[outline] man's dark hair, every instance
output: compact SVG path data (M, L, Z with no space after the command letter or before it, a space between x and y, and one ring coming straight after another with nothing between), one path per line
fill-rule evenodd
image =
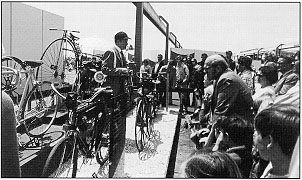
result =
M226 56L228 54L232 55L232 51L228 50L230 51L226 51Z
M200 57L206 57L207 59L208 55L205 53L204 53L200 55L202 56Z
M289 104L275 104L263 110L256 115L255 120L255 129L260 133L263 138L268 136L268 134L272 136L274 141L278 143L283 153L288 156L291 156L298 137L300 133L300 118L298 109L293 106Z

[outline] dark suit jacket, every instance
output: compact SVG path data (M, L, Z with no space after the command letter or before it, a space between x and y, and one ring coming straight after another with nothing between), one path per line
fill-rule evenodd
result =
M277 81L277 82L274 86L276 95L282 95L286 93L289 89L295 85L298 80L298 78L297 74L296 74L291 70L287 72Z
M248 120L252 120L252 110L251 108L253 104L253 100L251 94L251 92L243 80L235 73L231 69L227 69L219 78L214 85L214 90L213 92L211 108L213 115L220 115L229 116L235 113L242 116Z
M117 72L116 73L116 68L126 68L126 62L125 58L119 51L115 45L112 49L105 52L103 57L102 60L102 72L107 75L105 83L104 82L103 86L111 86L114 92L114 95L120 94L124 92L125 77L121 76L121 74Z

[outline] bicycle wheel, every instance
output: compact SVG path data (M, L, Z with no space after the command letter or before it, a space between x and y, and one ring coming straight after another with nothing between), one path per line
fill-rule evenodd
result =
M153 121L154 116L153 116L155 111L154 108L154 99L151 99L147 106L148 107L147 116L147 120L148 126L147 128L149 137L150 137L152 133L154 128Z
M146 105L142 98L141 100L140 98L137 108L136 118L135 127L135 139L137 148L140 153L144 148L145 147L148 136L148 129L146 114L147 116L146 109Z
M13 82L16 78L16 75L2 75L1 78L1 90L5 91L12 99L14 103L15 104L19 104L19 100L21 99L21 94L22 94L21 90L17 90L17 84L13 84L15 83ZM6 57L2 57L1 63L3 67L4 66L9 67L18 70L25 70L25 64L19 59L15 57L9 56L4 56ZM25 75L26 79L28 75L26 73Z
M103 132L99 135L102 136L96 139L100 139L100 141L96 150L96 159L98 163L102 166L104 165L107 160L108 162L109 157L109 153L110 139L110 122L109 122Z
M54 146L49 155L46 161L44 168L43 167L42 177L75 177L75 175L77 168L74 169L74 162L77 162L77 158L78 152L77 154L76 140L74 136L70 136L62 139Z
M61 39L57 39L50 44L43 53L41 59L44 63L39 67L38 68L36 74L36 78L41 81L59 82L59 83L63 82L67 82L71 84L73 83L75 71L69 72L68 66L66 69L66 62L74 61L78 60L78 54L74 44L67 38L59 38Z
M50 82L45 81L38 84L36 84L26 97L24 103L20 105L20 117L17 117L20 121L24 123L25 128L28 135L34 137L38 137L45 133L50 127L53 123L56 117L58 106L58 95L52 90Z

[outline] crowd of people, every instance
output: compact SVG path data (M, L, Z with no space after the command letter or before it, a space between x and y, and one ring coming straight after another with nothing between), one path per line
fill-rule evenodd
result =
M232 60L232 51L226 51L225 55L218 54L209 56L205 53L201 55L201 61L197 62L195 57L178 55L174 60L168 60L167 65L163 63L161 54L158 55L159 61L153 70L149 70L151 66L142 65L141 72L151 71L150 76L159 78L165 88L165 79L161 77L160 72L170 72L170 90L178 89L180 103L179 114L184 115L188 113L188 107L193 106L195 111L190 117L199 123L201 129L192 131L191 140L196 144L196 148L188 159L182 165L183 176L189 178L217 178L221 177L228 178L276 178L299 177L299 163L291 163L292 156L295 146L299 147L300 111L299 91L300 59L299 51L294 57L270 55L263 59L260 69L255 69L252 58L248 56L240 56L237 61ZM190 104L189 93L183 89L191 89L193 94L193 100ZM162 101L163 107L166 102Z
M300 70L300 60L299 55L294 57L282 56L265 59L262 65L257 71L252 65L252 59L247 56L239 57L237 64L233 70L231 69L233 61L228 60L224 55L212 55L207 58L204 63L203 70L205 74L205 80L213 83L204 83L210 85L211 91L204 87L204 94L202 110L196 112L204 114L197 116L192 115L191 118L195 118L203 128L199 130L192 131L191 139L197 145L196 149L182 167L184 177L194 177L199 178L203 177L248 178L276 178L299 177L299 174L291 172L299 172L299 167L298 163L290 167L291 161L296 160L292 156L296 144L299 144L300 120L299 82Z
M275 178L298 177L299 170L299 163L291 163L292 155L299 138L300 127L299 110L300 106L299 95L300 57L298 52L295 57L283 56L268 56L263 60L260 68L256 69L252 64L253 60L248 56L240 56L237 62L232 60L232 51L226 51L226 56L219 54L208 56L202 53L200 62L189 56L178 56L173 60L169 60L167 65L163 65L159 72L170 72L170 90L177 87L180 101L179 115L188 114L188 106L194 106L195 112L190 116L199 122L201 129L192 131L191 140L196 144L196 148L190 157L182 165L183 176L189 178L216 177L233 178ZM193 88L193 103L189 103L189 93L181 90ZM290 167L290 163L296 165Z

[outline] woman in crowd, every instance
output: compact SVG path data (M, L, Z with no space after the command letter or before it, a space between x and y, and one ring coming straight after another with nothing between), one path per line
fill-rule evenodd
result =
M217 120L216 127L216 141L212 150L213 151L225 151L237 164L241 172L243 178L248 178L252 167L253 161L252 153L253 137L254 130L253 129L252 123L235 114L233 116L227 117L221 117Z
M240 171L236 163L230 156L225 153L219 152L202 152L194 155L184 162L181 167L183 176L185 178L242 178Z
M144 78L148 77L151 77L152 71L152 69L150 65L149 66L149 61L148 59L144 59L140 68L140 74L141 78L145 76L147 76Z
M276 64L272 62L268 62L263 66L259 68L259 72L257 72L258 82L261 86L261 88L257 89L254 95L252 96L254 104L254 110L255 114L274 102L274 101L276 97L274 87L272 86L278 79L278 73Z
M251 66L252 66L252 59L250 57L246 56L241 56L240 58L239 56L237 70L238 74L242 80L246 83L248 87L251 91L251 94L254 94L255 90L255 75L254 71Z
M259 153L261 158L270 162L264 171L261 177L264 178L284 178L288 177L290 162L291 158L300 130L300 121L298 109L288 104L275 104L263 110L255 116L255 121L254 125L255 129L254 138L254 142L255 146Z

